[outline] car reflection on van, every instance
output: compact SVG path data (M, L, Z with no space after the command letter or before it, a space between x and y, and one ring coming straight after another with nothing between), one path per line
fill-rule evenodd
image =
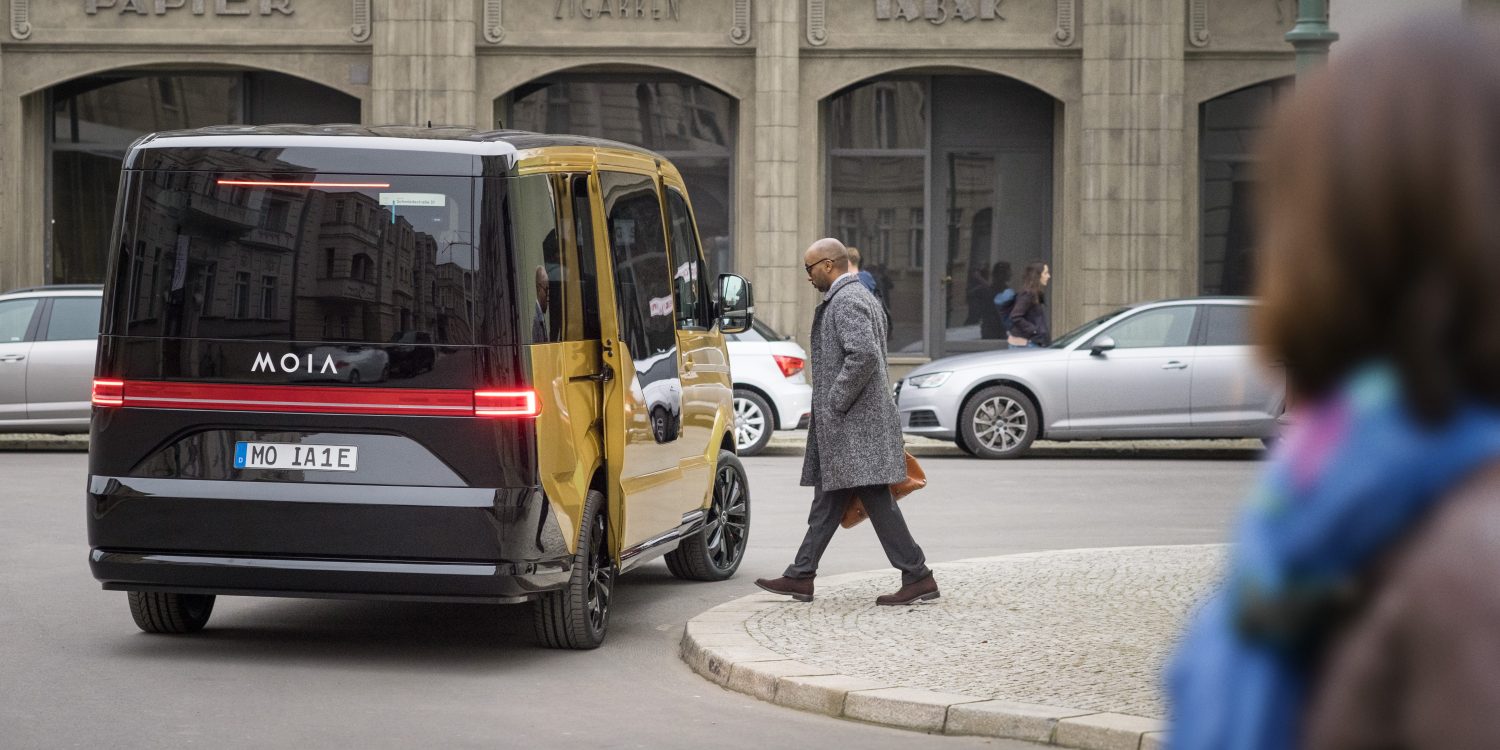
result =
M617 575L661 555L678 578L713 581L735 575L749 539L749 482L734 450L732 390L724 336L749 328L754 299L747 281L726 273L710 292L686 187L672 163L642 149L602 140L511 131L353 126L237 126L155 134L134 143L126 155L93 389L88 491L90 568L105 589L125 591L136 626L151 633L190 633L205 627L219 594L530 604L538 640L549 647L587 649L604 642Z

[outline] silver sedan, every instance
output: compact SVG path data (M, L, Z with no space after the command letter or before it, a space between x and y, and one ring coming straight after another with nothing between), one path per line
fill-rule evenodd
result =
M1070 440L1178 438L1275 438L1285 403L1285 372L1261 365L1250 343L1248 321L1255 302L1246 298L1217 297L1174 300L1136 305L1096 319L1057 339L1051 347L1002 350L943 358L916 369L895 386L903 430L908 434L952 440L972 455L985 458L1011 458L1023 454L1035 439Z

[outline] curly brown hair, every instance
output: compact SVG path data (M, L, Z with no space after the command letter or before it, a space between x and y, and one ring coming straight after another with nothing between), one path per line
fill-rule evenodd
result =
M1330 67L1299 87L1266 131L1260 158L1258 293L1264 300L1256 319L1257 336L1271 359L1285 362L1290 389L1297 398L1322 395L1366 362L1389 362L1397 369L1412 405L1426 418L1440 418L1464 398L1500 405L1500 49L1490 32L1455 22L1420 22L1334 54Z

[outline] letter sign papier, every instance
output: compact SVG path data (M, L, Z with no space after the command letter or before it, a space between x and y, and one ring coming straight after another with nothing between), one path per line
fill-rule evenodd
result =
M87 15L96 15L102 10L116 9L119 14L132 14L146 16L164 16L170 12L186 8L195 16L209 15L210 4L209 0L185 0L84 0L84 10ZM234 17L255 15L268 16L276 14L290 16L294 14L291 0L212 0L212 15Z

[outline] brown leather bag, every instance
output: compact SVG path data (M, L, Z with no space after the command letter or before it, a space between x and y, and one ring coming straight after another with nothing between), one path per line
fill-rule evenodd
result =
M912 493L926 486L927 482L925 473L913 455L907 452L905 456L907 479L889 486L894 500L899 500ZM862 501L855 495L850 499L841 523L842 528L850 528L868 519Z

